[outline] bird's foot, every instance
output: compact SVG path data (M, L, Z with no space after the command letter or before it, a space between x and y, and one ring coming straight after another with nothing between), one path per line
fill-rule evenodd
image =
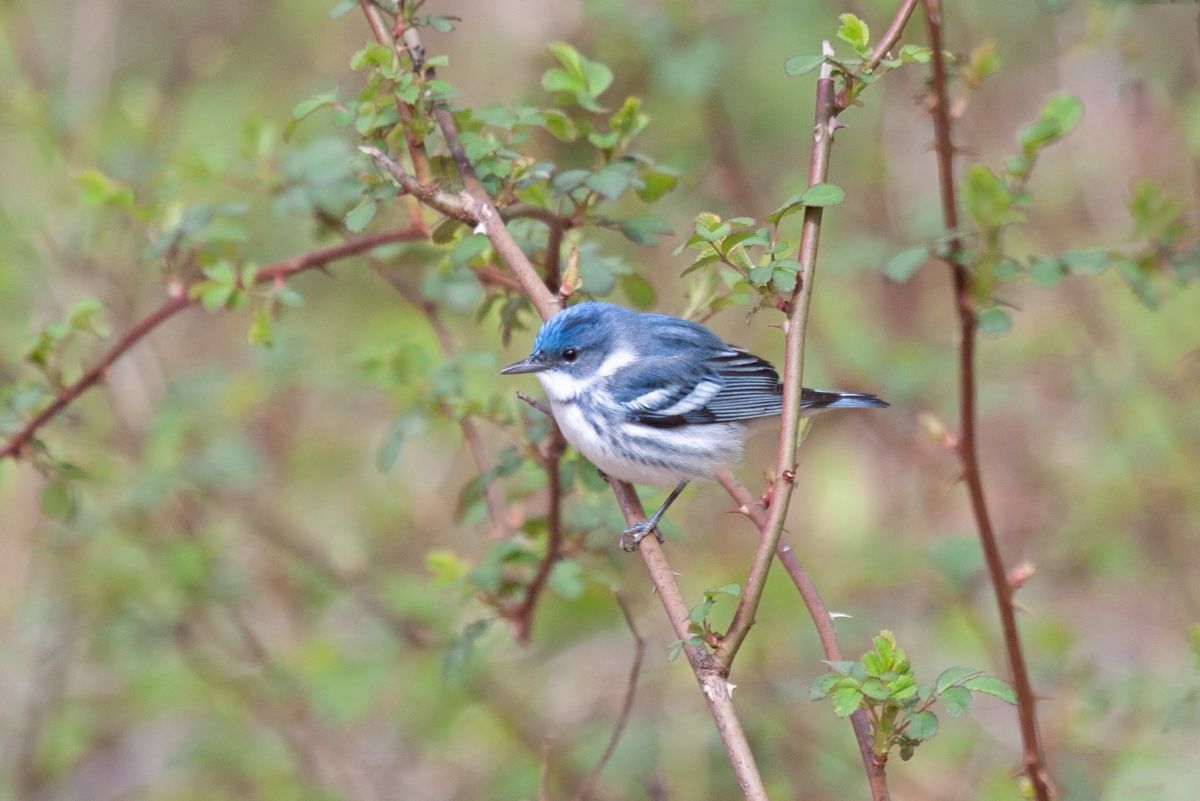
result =
M611 484L611 481L609 477L604 471L597 468L597 473L602 480L607 484Z
M653 531L660 545L665 542L663 535L657 529L657 520L650 519L630 526L623 531L620 538L620 548L627 552L632 552L637 550L642 540Z

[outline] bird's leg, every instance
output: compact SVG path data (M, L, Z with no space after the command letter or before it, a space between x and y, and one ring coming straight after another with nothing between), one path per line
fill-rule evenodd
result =
M620 547L627 552L635 551L644 537L653 531L660 544L665 541L661 533L657 531L657 527L666 511L688 485L689 481L683 481L674 488L656 512L643 522L632 525L624 530L620 538Z

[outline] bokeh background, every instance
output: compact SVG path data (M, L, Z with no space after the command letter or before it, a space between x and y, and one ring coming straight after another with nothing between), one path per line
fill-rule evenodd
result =
M478 601L446 572L496 567L471 460L452 419L408 414L452 367L468 392L502 401L534 381L493 379L495 367L525 355L531 331L502 344L494 317L446 311L456 355L447 360L423 318L363 259L294 281L306 302L277 323L273 348L247 345L248 314L191 310L164 326L113 367L107 381L42 432L50 451L84 471L67 500L43 497L47 479L26 463L0 465L0 799L534 799L544 765L549 798L569 798L602 750L618 711L635 645L610 591L621 587L647 645L632 719L596 791L596 798L732 799L738 792L689 669L666 658L673 638L639 560L615 550L620 515L603 489L575 490L566 498L568 527L587 541L555 575L525 647ZM1007 562L1037 568L1018 600L1049 762L1064 799L1195 799L1200 791L1196 669L1187 630L1200 620L1200 303L1196 287L1170 287L1151 309L1110 271L1044 288L1025 281L1004 288L1013 330L980 342L980 447L990 503ZM163 3L140 0L13 1L0 6L0 382L9 401L34 375L21 359L38 330L85 297L100 298L109 329L122 331L164 299L158 264L144 258L146 227L81 201L80 172L93 167L161 204L248 203L244 252L261 264L325 242L310 211L355 204L354 134L318 117L278 143L295 103L337 85L350 97L362 83L347 61L370 36L358 10L330 19L331 1ZM947 270L932 261L903 284L882 274L887 257L941 233L930 120L920 107L926 72L914 64L872 86L836 138L831 174L849 198L825 216L805 383L879 393L894 405L884 413L827 415L809 435L787 534L835 611L846 651L860 654L880 628L894 630L924 681L959 663L1005 673L996 617L955 460L929 432L931 419L955 427L955 326ZM784 77L782 62L832 36L838 12L854 11L881 32L892 2L429 1L429 12L462 17L453 34L425 34L465 105L547 101L538 86L550 41L567 40L617 74L606 101L638 94L653 120L638 147L679 170L681 185L653 208L674 230L658 248L639 248L608 232L594 241L644 270L667 313L687 306L686 256L671 256L698 212L762 215L805 184L813 82ZM1016 256L1133 243L1128 203L1137 180L1150 179L1194 216L1200 181L1200 43L1194 4L1047 2L947 2L947 45L958 54L993 46L1001 68L959 100L959 160L998 167L1051 91L1073 92L1087 109L1078 130L1046 152L1029 187L1034 213L1008 235ZM867 796L849 727L806 695L821 666L817 639L793 589L777 570L737 670L735 699L775 798L842 799ZM985 699L889 773L896 799L1018 799L1016 710ZM694 487L671 513L668 552L689 602L708 588L744 579L753 533L716 485ZM733 309L710 321L724 337L777 361L782 351L774 314ZM518 514L533 512L535 471L520 470L500 482ZM739 476L757 492L772 458L769 434L754 445ZM408 435L390 472L376 469L377 451L400 420ZM67 365L91 363L105 343L80 336ZM512 433L483 424L485 447L497 457ZM572 154L548 138L534 149L565 164ZM421 259L399 254L390 267L423 276ZM925 42L919 14L904 41Z

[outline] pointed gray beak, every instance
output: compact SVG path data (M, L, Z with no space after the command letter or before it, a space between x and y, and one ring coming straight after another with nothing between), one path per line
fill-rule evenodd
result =
M539 353L534 353L525 359L510 365L504 368L500 371L500 375L506 375L530 373L535 373L543 371L549 368Z

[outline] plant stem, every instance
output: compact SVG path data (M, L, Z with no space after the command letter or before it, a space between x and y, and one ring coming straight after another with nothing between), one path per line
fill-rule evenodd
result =
M1054 795L1039 742L1035 698L1025 661L1018 629L1013 595L986 503L977 447L975 353L977 318L961 239L954 235L949 242L949 253L946 260L950 268L960 331L959 352L959 404L960 428L957 451L998 608L1009 666L1016 694L1023 748L1024 765L1038 801L1049 801ZM943 52L941 6L939 0L924 0L931 51L933 106L932 111L943 218L948 231L958 230L958 215L953 170L954 147L952 143L947 81Z

